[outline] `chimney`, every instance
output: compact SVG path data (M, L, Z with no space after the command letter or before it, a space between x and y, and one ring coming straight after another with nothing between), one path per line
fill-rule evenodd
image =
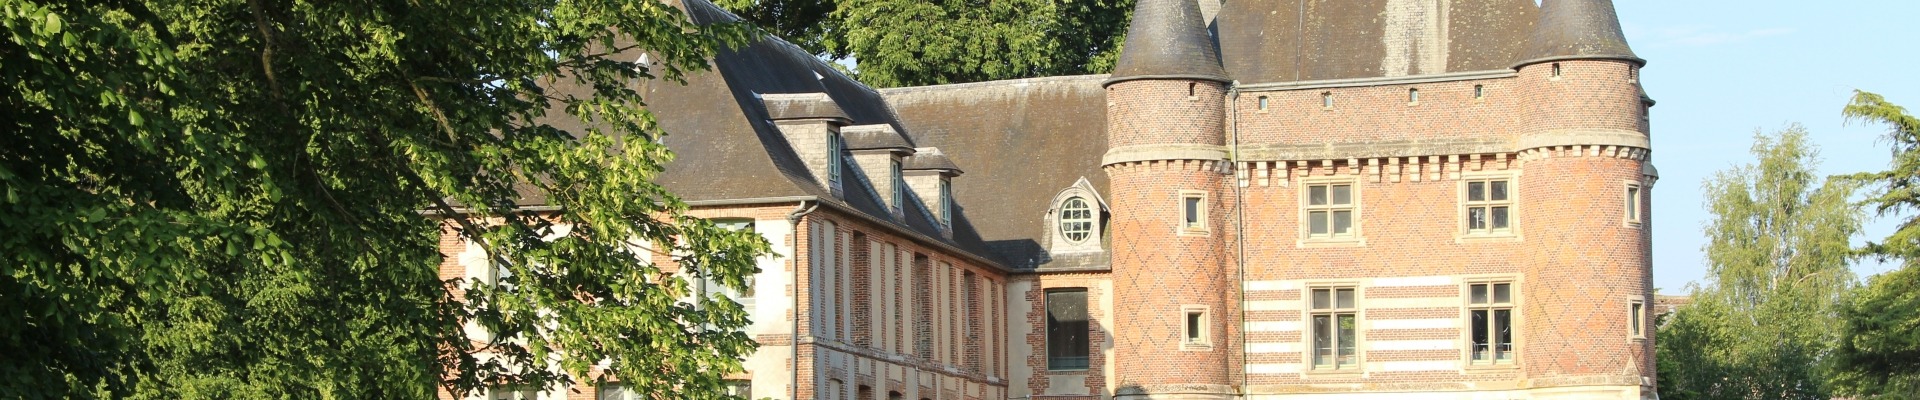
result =
M768 113L769 117L820 185L829 189L836 195L842 195L842 184L848 172L842 156L845 152L841 129L852 123L851 119L826 93L810 93L778 94L763 94L759 96Z

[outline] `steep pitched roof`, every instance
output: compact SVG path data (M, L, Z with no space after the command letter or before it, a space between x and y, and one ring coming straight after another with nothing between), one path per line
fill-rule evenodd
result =
M1228 0L1213 23L1219 35L1221 58L1230 77L1245 84L1414 75L1505 69L1522 58L1540 9L1531 0Z
M1555 59L1578 58L1596 58L1619 59L1645 64L1632 51L1625 40L1614 8L1610 0L1543 0L1540 25L1533 31L1525 58L1520 64Z
M1086 75L891 89L881 90L917 145L939 147L949 160L966 170L966 176L955 180L951 187L959 207L956 236L964 234L981 239L1006 265L1018 269L1043 268L1055 263L1042 243L1051 228L1045 221L1054 195L1085 176L1099 191L1107 188L1107 177L1099 162L1107 149L1105 96L1102 86L1108 75Z
M1183 78L1229 82L1226 72L1221 66L1218 50L1212 37L1206 29L1198 3L1194 0L1139 0L1135 5L1124 46L1115 67L1109 84L1126 80L1158 78Z

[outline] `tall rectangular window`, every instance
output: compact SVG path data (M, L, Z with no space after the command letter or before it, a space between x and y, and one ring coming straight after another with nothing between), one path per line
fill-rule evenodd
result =
M1511 282L1488 282L1469 284L1469 309L1471 328L1471 359L1473 363L1480 364L1507 363L1513 360L1512 317L1514 306L1514 295Z
M1357 313L1355 289L1350 287L1323 287L1311 289L1311 314L1313 351L1312 362L1314 370L1358 370L1359 358L1357 354Z
M1305 204L1309 238L1349 238L1355 236L1353 231L1355 208L1353 198L1353 188L1350 183L1308 185L1307 189L1307 200Z
M1476 179L1466 181L1465 212L1467 232L1471 234L1489 234L1510 232L1513 221L1510 179L1504 178Z
M1643 325L1646 317L1644 301L1635 300L1630 303L1630 319L1629 327L1630 333L1633 338L1646 338Z
M939 183L940 199L940 220L942 225L948 228L952 228L953 203L954 203L951 190L951 184L948 179L942 178Z
M1624 209L1625 219L1628 224L1636 225L1644 222L1641 216L1642 194L1642 189L1639 185L1629 184L1626 188L1624 203Z
M842 186L842 172L843 166L841 153L843 148L842 138L838 134L828 133L828 149L827 157L829 184L832 189L840 189Z
M892 189L891 193L892 203L892 211L897 214L902 211L904 202L905 184L902 174L902 168L900 160L894 157L891 161L890 171L892 182Z
M1209 327L1210 325L1208 307L1200 305L1186 305L1181 308L1184 318L1184 329L1180 349L1185 350L1211 350L1210 340L1211 336Z
M1090 341L1088 335L1090 331L1087 304L1087 291L1083 289L1059 289L1046 291L1047 325L1047 338L1046 347L1049 370L1083 370L1089 368Z

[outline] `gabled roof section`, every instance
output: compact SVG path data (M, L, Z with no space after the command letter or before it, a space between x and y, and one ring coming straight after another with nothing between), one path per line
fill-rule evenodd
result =
M1219 35L1222 62L1230 77L1246 84L1404 76L1506 69L1523 58L1540 9L1533 0L1228 0L1216 17L1213 28Z
M1040 242L1051 230L1044 220L1057 191L1087 177L1090 185L1104 192L1108 181L1099 161L1107 149L1105 92L1102 86L1108 75L1084 75L889 89L880 91L899 115L912 141L922 147L938 147L953 164L966 168L967 177L955 180L951 188L956 201L955 238L970 237L984 242L1003 263L1016 269L1036 269L1056 263Z
M1644 64L1644 60L1637 57L1629 47L1624 37L1613 5L1610 0L1543 0L1539 25L1532 34L1526 57L1518 64L1526 64L1557 59L1618 59Z
M1230 82L1220 62L1219 52L1212 36L1206 28L1197 0L1139 0L1134 9L1124 45L1108 84L1137 79L1191 79Z

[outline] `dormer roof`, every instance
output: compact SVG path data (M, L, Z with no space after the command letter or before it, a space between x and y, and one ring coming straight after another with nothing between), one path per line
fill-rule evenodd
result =
M1188 79L1230 82L1221 63L1217 45L1207 28L1197 2L1193 0L1140 0L1136 3L1124 47L1107 84L1139 79Z
M1540 11L1540 21L1536 26L1530 38L1527 53L1516 66L1561 59L1618 59L1644 64L1644 60L1637 57L1629 47L1624 37L1611 0L1543 0Z

